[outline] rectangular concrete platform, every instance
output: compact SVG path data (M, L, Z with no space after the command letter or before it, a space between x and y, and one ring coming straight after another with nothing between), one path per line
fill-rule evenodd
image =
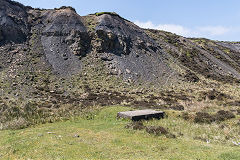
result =
M118 112L117 117L120 118L130 119L134 121L135 121L144 120L142 119L146 120L154 118L158 119L163 118L164 118L164 114L166 114L162 111L157 111L149 109L145 110L140 110L130 111L122 112Z

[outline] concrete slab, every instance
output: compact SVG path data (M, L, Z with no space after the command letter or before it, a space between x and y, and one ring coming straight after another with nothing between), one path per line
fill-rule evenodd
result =
M162 111L157 111L149 109L145 110L140 110L130 111L122 112L118 112L117 117L120 118L130 119L134 121L137 121L145 119L146 120L154 118L161 119L159 118L164 118L164 114L166 114Z

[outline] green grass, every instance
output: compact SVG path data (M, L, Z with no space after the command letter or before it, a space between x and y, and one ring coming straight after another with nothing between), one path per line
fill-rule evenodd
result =
M157 136L151 135L142 130L140 131L136 131L129 129L125 129L124 126L129 122L125 120L117 120L116 117L117 112L122 111L129 110L129 108L116 106L112 106L101 110L100 112L92 112L90 117L86 116L68 121L39 125L34 127L21 130L10 130L0 131L0 159L84 159L240 159L239 147L227 144L215 143L208 143L198 140L194 140L188 133L196 134L196 132L208 132L207 127L194 125L192 127L190 122L182 120L173 114L167 118L159 121L155 120L145 123L147 125L160 124L165 127L168 127L170 132L176 134L178 130L182 130L184 136L179 136L175 139L170 139L163 136ZM79 134L79 137L74 136ZM197 129L195 131L191 129Z
M232 53L231 52L231 50L229 49L224 49L223 51L228 54Z
M95 13L96 16L100 16L104 14L115 15L113 16L119 15L117 13L113 12L99 12Z

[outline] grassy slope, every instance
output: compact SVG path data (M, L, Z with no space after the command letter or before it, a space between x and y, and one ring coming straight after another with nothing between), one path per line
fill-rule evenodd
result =
M30 128L14 131L10 130L0 131L0 159L84 159L240 159L239 147L233 145L229 143L211 142L209 144L203 141L193 139L191 134L198 135L206 134L210 136L212 132L218 132L214 134L220 134L219 129L214 129L214 125L198 125L184 120L178 117L174 114L170 114L168 118L158 121L155 120L147 123L146 125L154 124L158 124L169 128L170 132L176 134L177 138L175 139L170 139L163 136L159 136L157 137L149 134L144 131L136 131L123 128L129 121L122 120L118 120L115 118L118 111L122 111L129 110L129 108L116 106L101 110L98 114L93 114L69 121L49 124L45 124ZM182 136L177 136L177 134L180 130L183 134ZM185 125L187 129L183 129ZM79 137L75 137L75 135L79 135Z

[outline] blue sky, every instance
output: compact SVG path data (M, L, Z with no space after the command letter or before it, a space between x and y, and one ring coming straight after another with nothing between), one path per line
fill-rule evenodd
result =
M33 7L46 8L53 8L63 6L73 6L80 15L86 15L92 13L103 11L112 11L116 12L123 17L133 22L142 27L147 28L160 29L172 32L188 37L203 37L217 40L240 41L240 0L141 0L91 0L17 0L25 5L29 5Z

